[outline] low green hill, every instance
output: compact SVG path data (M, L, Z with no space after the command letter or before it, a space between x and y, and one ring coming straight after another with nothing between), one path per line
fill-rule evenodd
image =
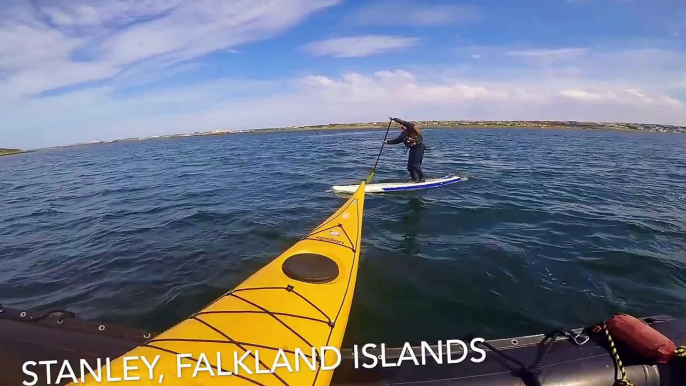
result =
M24 151L20 149L10 149L0 148L0 156L7 155L15 154L24 153Z

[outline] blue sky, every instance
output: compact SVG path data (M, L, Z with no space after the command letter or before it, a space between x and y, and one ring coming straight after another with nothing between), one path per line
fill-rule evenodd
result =
M353 1L335 0L108 0L3 0L0 21L0 147L35 148L89 141L198 131L241 129L341 122L382 121L393 115L408 119L514 119L647 122L686 125L686 2L674 0L484 0L480 1L410 0Z

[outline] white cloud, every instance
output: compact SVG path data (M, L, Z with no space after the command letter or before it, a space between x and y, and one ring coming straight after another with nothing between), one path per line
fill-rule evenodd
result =
M635 2L637 0L567 0L568 3L573 4L589 4L601 2L603 1L612 3L627 4L631 4Z
M447 119L545 120L612 121L682 124L686 121L686 108L682 102L656 89L624 88L611 82L599 83L588 79L562 80L541 76L536 83L527 79L493 80L477 77L445 77L431 72L416 73L395 69L370 73L350 72L335 76L313 75L279 81L214 80L194 85L150 91L126 98L118 97L111 88L99 88L30 101L10 111L0 112L0 120L15 125L2 128L3 145L26 148L78 142L196 131L200 130L237 129L343 122L376 121L394 115L420 120ZM44 117L53 117L46 126Z
M227 2L215 0L202 0L193 2L173 10L165 17L131 27L106 40L103 44L106 59L116 63L125 64L162 55L172 61L185 60L219 50L228 49L247 42L272 37L277 33L296 24L315 11L337 2L329 0L307 1L303 0L271 1L256 2L252 1Z
M594 100L592 101L602 100L604 97L604 95L602 94L588 92L581 90L564 90L560 91L560 95L566 96L571 98L583 100ZM605 93L607 94L605 96L612 96L612 94Z
M337 38L317 41L308 44L303 48L315 56L329 56L350 58L353 57L363 57L395 51L413 46L419 42L419 39L415 38L381 35L369 35L367 36L357 36Z
M556 86L549 83L541 85L529 84L521 84L493 83L455 79L433 82L427 77L421 81L414 75L402 70L378 72L370 75L355 73L344 74L338 79L320 76L305 77L302 81L307 87L307 94L322 100L338 103L358 102L365 103L378 103L393 102L416 106L458 106L464 102L493 103L508 103L533 102L545 104L564 104L564 100L557 97L557 95L578 100L634 106L647 105L665 109L676 108L683 112L684 103L665 95L651 94L640 90L611 88L603 89L592 89L590 85L580 89L566 89L556 90Z
M61 61L57 61L52 64L50 69L35 68L18 72L3 84L10 90L20 90L25 93L29 94L38 93L48 90L79 83L97 80L110 77L115 75L119 72L113 67L104 63L73 63Z
M586 48L560 48L556 49L537 49L521 50L509 51L507 55L540 59L565 59L583 55L589 50Z
M339 0L240 0L229 2L220 0L172 1L150 0L145 1L115 0L96 2L76 0L63 3L37 1L34 6L28 3L9 6L0 13L0 73L5 74L4 80L0 81L0 98L9 95L27 95L73 84L112 77L131 65L165 66L221 50L229 51L241 44L271 37L297 24L315 12L337 4ZM88 61L75 59L75 55L88 57Z
M101 28L126 24L147 17L159 15L183 4L182 0L148 0L144 1L126 0L113 0L102 2L96 4L82 0L71 0L69 6L57 5L50 1L41 0L37 1L40 13L48 17L52 24L65 28L75 28L92 27Z
M638 90L617 90L603 91L587 90L570 89L560 91L559 94L563 96L582 101L599 102L618 103L632 105L640 104L661 106L683 107L684 103L668 96L660 95L649 96Z
M357 24L372 25L404 25L427 26L438 26L472 22L480 20L481 15L477 8L472 6L456 4L438 4L429 1L407 0L382 0L362 7L353 14L351 20Z
M382 71L369 75L354 73L343 74L338 80L320 76L312 77L307 77L302 80L304 85L308 86L306 94L321 100L325 100L334 103L342 102L363 103L379 103L394 102L421 105L453 105L461 101L472 100L491 101L508 99L511 95L505 90L489 88L478 85L462 84L458 82L443 83L419 82L415 76L406 71L398 70L394 71Z
M472 64L463 69L457 74L472 77L479 75L480 79L503 82L515 79L534 84L540 83L543 78L548 86L554 85L561 89L574 89L578 83L590 82L603 88L634 89L646 89L666 92L676 87L683 78L686 65L686 51L680 48L657 48L638 43L626 42L626 47L607 47L589 48L581 47L543 48L496 46L470 46L460 47L455 51L465 59L475 54L483 56L478 65ZM447 69L447 73L455 76L455 72Z

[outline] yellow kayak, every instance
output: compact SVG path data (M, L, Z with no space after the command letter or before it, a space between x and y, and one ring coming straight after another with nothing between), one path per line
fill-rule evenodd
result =
M364 204L364 182L357 191L332 215L302 239L234 289L228 292L200 311L121 357L114 359L108 364L104 357L101 368L85 369L86 376L83 383L79 369L75 370L79 385L216 385L329 385L339 358L337 350L341 346L349 316L357 278Z

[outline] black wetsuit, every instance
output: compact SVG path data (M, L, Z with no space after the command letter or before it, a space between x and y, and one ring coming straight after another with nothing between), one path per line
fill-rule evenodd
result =
M418 134L414 137L410 138L407 134L405 129L396 139L385 141L389 144L395 144L404 143L409 150L409 154L407 166L407 169L413 181L424 181L424 176L421 167L423 159L425 148L422 135ZM398 119L394 120L407 128L411 128L414 124Z

